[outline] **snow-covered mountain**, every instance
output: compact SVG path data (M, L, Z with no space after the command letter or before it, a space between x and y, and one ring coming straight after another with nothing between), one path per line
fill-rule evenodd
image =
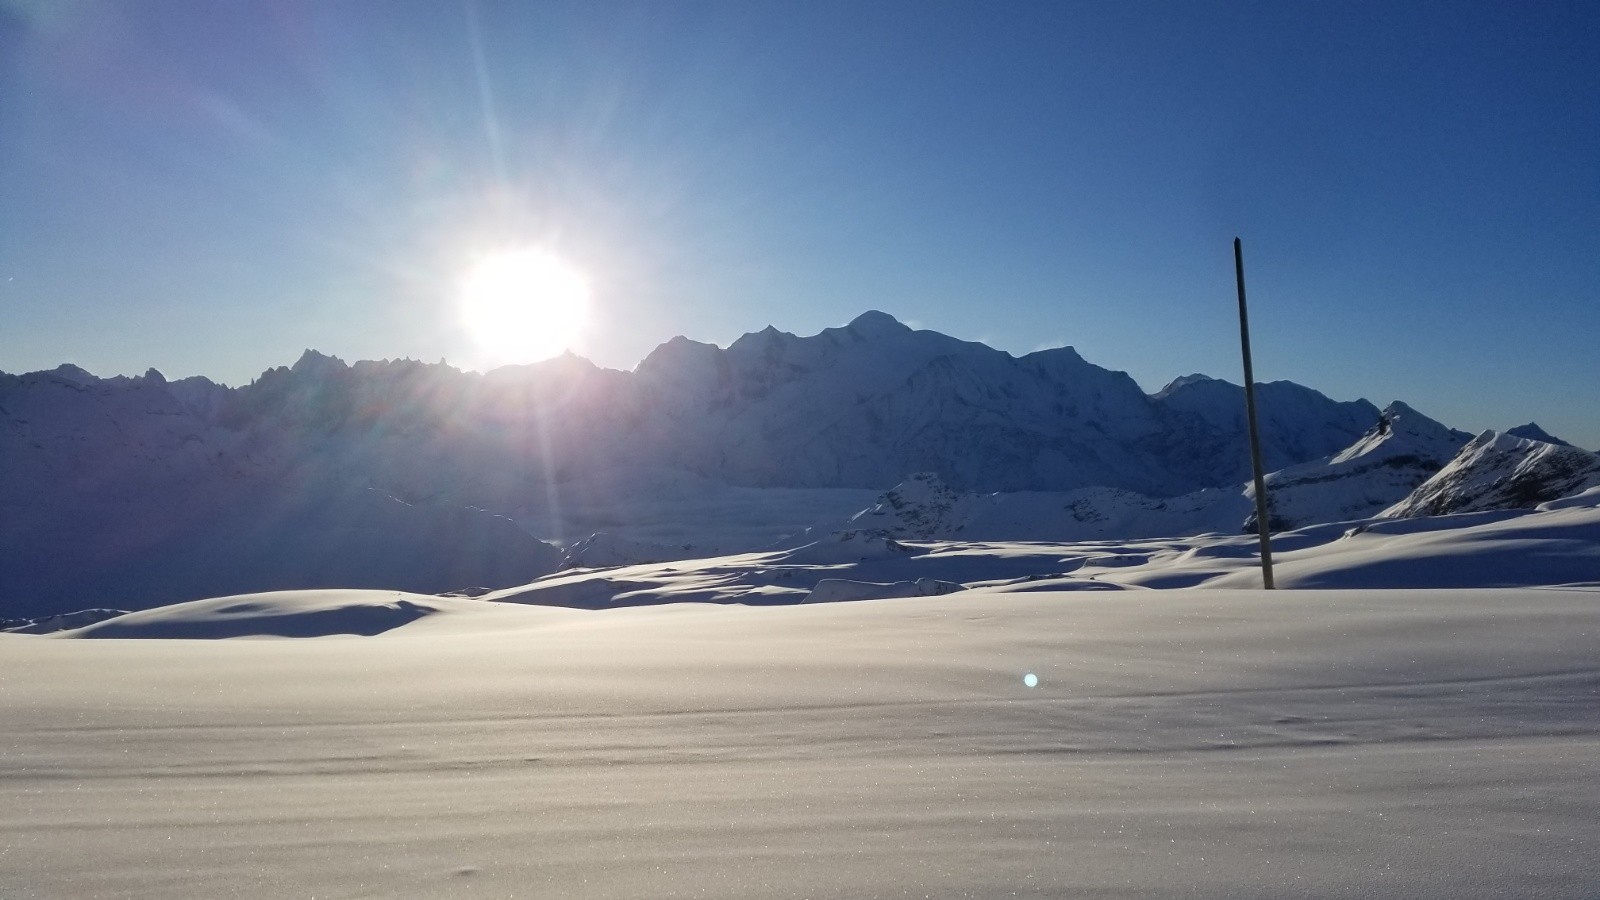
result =
M37 616L94 606L135 609L208 595L333 584L429 591L484 585L501 588L553 570L561 553L503 517L460 505L401 502L361 480L318 465L317 446L298 431L259 426L234 429L201 414L207 408L225 417L241 394L191 380L173 385L154 372L135 378L96 379L74 366L0 379L0 567L0 615Z
M616 537L581 548L569 566L587 554L660 555L651 545L729 552L756 549L820 523L835 522L908 472L927 472L969 499L950 528L981 531L1007 522L1028 524L1022 539L1085 539L1239 529L1249 512L1242 387L1199 375L1179 378L1155 394L1063 347L1019 356L905 325L882 312L805 338L767 328L723 348L678 337L660 346L632 372L603 369L574 355L480 374L406 360L347 363L313 351L236 389L195 377L169 383L160 373L102 379L72 365L0 380L0 615L40 614L90 606L132 607L226 593L331 585L422 590L499 586L557 567L560 554L502 517L564 544L604 530ZM1275 514L1293 523L1360 513L1445 461L1453 433L1398 404L1383 415L1367 401L1338 402L1297 384L1260 385L1266 460L1275 470Z
M1056 490L1103 485L1163 495L1236 482L1249 473L1237 450L1243 418L1233 407L1243 389L1211 378L1147 396L1128 375L1089 364L1072 347L1044 350L1020 357L929 331L915 331L881 312L868 312L842 328L803 338L770 328L741 338L725 350L677 338L650 355L637 369L634 409L656 459L737 484L806 487L883 487L915 471L930 471L962 489L986 491ZM1268 457L1282 466L1332 453L1347 445L1377 418L1378 410L1366 401L1339 403L1298 385L1276 383L1262 387L1262 409L1277 429L1266 438Z
M959 491L947 485L934 473L917 473L879 497L875 503L834 527L841 533L855 532L896 540L1037 541L1092 541L1239 531L1252 505L1241 489L1208 488L1175 497L1156 497L1118 488L1094 487L1055 492L1035 491L982 493Z
M1175 465L1186 466L1195 486L1226 487L1251 478L1249 456L1238 451L1248 438L1243 387L1218 379L1193 374L1172 383L1153 396L1176 419L1162 435ZM1269 472L1343 451L1379 419L1380 410L1365 400L1337 404L1316 391L1289 381L1257 384L1257 405L1262 438L1263 465Z
M1447 465L1405 499L1382 512L1385 518L1405 518L1487 510L1528 509L1600 486L1600 455L1566 445L1490 431L1478 435Z
M667 546L634 541L606 532L597 532L567 547L559 564L560 570L577 569L608 568L648 563L654 563L700 555L692 545Z
M269 370L248 386L230 389L197 378L169 384L155 371L139 378L99 379L73 367L6 380L6 439L50 447L49 454L71 461L90 451L121 469L194 470L201 450L234 466L301 467L347 473L404 500L438 498L499 509L538 506L552 480L582 494L618 478L649 481L661 472L681 470L725 485L882 489L912 471L934 471L951 484L971 490L1056 490L1102 485L1161 495L1237 483L1249 473L1237 449L1242 435L1241 388L1215 379L1191 378L1147 396L1129 376L1090 364L1069 347L1018 356L904 325L884 313L868 312L846 326L804 338L770 329L746 335L724 349L679 337L659 347L631 373L603 369L574 356L480 374L409 361L346 363L310 350L293 366ZM1261 385L1267 459L1277 468L1342 450L1376 420L1378 410L1366 401L1336 402L1297 384ZM166 428L139 423L135 432L163 431L159 441L88 439L96 448L73 447L92 414L86 395L103 405L144 405Z
M1332 457L1289 467L1270 474L1266 478L1269 512L1275 531L1318 523L1370 518L1408 495L1446 465L1472 436L1430 419L1397 400L1385 408L1377 423L1350 446ZM1253 508L1244 528L1255 529ZM1254 500L1253 487L1244 492Z
M1248 482L1228 488L1207 488L1174 497L1158 497L1117 488L1095 487L1063 492L1018 492L983 494L952 489L934 473L919 473L906 480L840 526L901 540L1085 540L1147 538L1255 530L1254 487ZM1446 427L1398 401L1389 405L1365 434L1338 453L1270 473L1266 479L1274 530L1370 518L1409 495L1448 463L1471 436Z
M885 314L870 311L846 326L804 338L769 328L740 338L726 349L677 337L655 350L632 372L605 370L572 356L480 374L408 361L346 363L309 350L294 366L272 369L248 386L230 390L191 379L163 388L169 402L195 430L220 429L226 442L247 434L253 452L350 474L405 500L432 498L501 509L533 509L546 502L546 484L558 482L578 505L624 481L652 483L684 472L719 484L759 487L882 489L912 471L934 471L950 483L969 490L1055 490L1104 485L1162 496L1239 482L1249 471L1237 448L1243 432L1239 387L1213 379L1199 379L1147 396L1129 376L1090 364L1069 347L1015 357L989 347L907 327ZM1267 459L1279 467L1339 451L1376 420L1378 410L1366 401L1336 402L1304 387L1282 382L1261 386ZM103 380L82 376L105 390L132 388L132 381Z

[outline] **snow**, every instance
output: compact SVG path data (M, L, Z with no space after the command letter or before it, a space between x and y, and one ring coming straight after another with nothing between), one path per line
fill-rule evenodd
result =
M858 530L789 549L561 572L473 599L371 590L305 590L214 598L129 613L47 636L0 633L0 892L8 896L374 896L465 893L554 896L1351 896L1592 896L1600 847L1600 716L1600 487L1529 509L1316 525L1276 535L1279 592L1260 591L1252 537L1238 534L1092 542L898 542Z
M1366 400L1336 402L1308 387L1285 381L1257 383L1256 392L1265 467L1270 471L1338 452L1378 420L1380 411ZM1188 457L1213 479L1201 484L1218 487L1250 478L1248 458L1241 460L1238 448L1245 445L1244 396L1243 387L1220 379L1194 378L1180 379L1155 396L1163 408L1190 416L1202 426L1189 433L1178 432L1184 450L1173 463L1180 466Z
M1232 490L1208 489L1177 497L1159 498L1115 488L1095 487L1059 492L1026 491L983 494L955 491L931 473L918 473L879 497L876 502L835 527L902 540L1039 541L1059 540L1073 541L1127 539L1239 531L1253 504L1241 487Z
M850 531L794 549L566 572L486 595L487 599L592 609L689 601L765 605L799 602L828 578L878 585L929 580L1009 592L1198 587L1246 587L1260 584L1255 535L1216 533L1189 537L1077 542L979 541L895 541L870 532ZM1375 519L1318 525L1276 534L1273 539L1276 583L1289 588L1430 589L1472 587L1528 587L1593 583L1600 572L1600 489L1538 510L1508 510L1404 520Z
M1489 431L1478 435L1447 465L1409 496L1383 512L1382 516L1399 518L1496 509L1530 508L1600 486L1600 456L1575 447Z
M488 896L1244 896L1586 896L1596 886L1600 661L1600 590L1048 592L967 591L944 596L759 609L688 604L591 612L463 601L374 636L263 640L64 640L0 635L0 718L7 723L0 765L0 884L9 896L354 896L476 893Z
M597 532L567 548L560 563L559 569L610 567L615 567L640 563L665 561L691 555L689 546L673 547L629 540L612 533Z
M0 379L0 602L82 611L0 623L0 895L9 896L1085 896L1593 896L1599 883L1600 459L1526 427L1471 439L1397 402L1381 412L1286 383L1261 386L1279 468L1271 475L1277 584L1262 592L1247 489L1217 474L1237 463L1238 386L1196 374L1151 395L1066 347L1015 357L870 314L807 338L766 328L723 348L677 339L625 374L571 356L476 376L406 361L346 362L311 351L244 390L148 373L103 380L75 367ZM886 472L919 472L884 494L852 486ZM996 493L985 483L1067 488Z
M1519 516L1501 512L1459 517L1442 517L1421 521L1428 527L1390 530L1381 520L1350 531L1345 536L1275 555L1275 579L1279 585L1307 588L1360 587L1391 584L1407 584L1438 588L1465 588L1487 586L1553 585L1593 583L1600 574L1600 510L1590 507ZM1256 572L1238 571L1205 581L1210 586L1244 586L1260 583ZM1333 528L1307 529L1321 537L1333 532Z
M917 473L879 497L873 505L858 512L841 527L866 530L898 540L1075 540L1147 538L1254 530L1254 486L1248 482L1224 489L1209 488L1175 497L1156 497L1111 487L1092 487L1060 492L1009 492L984 495L954 490L933 473ZM1368 518L1403 500L1452 460L1471 436L1451 429L1396 401L1383 411L1381 420L1340 452L1267 474L1273 530ZM1180 387L1201 382L1180 379Z
M1572 495L1543 503L1536 508L1540 511L1550 511L1564 509L1591 507L1600 507L1600 485Z
M914 597L937 596L966 590L964 585L930 578L888 583L868 582L834 578L825 578L818 582L802 602L818 603Z
M247 637L321 637L333 635L377 635L441 611L483 608L483 604L464 600L449 600L433 596L369 590L324 590L272 592L201 600L130 613L58 634L61 638L143 639L221 639Z
M1396 400L1383 410L1380 421L1346 449L1332 457L1289 467L1266 477L1271 516L1280 528L1367 518L1409 495L1450 461L1471 436L1448 428ZM1253 500L1253 486L1241 490ZM1254 515L1249 516L1248 527L1254 528Z
M1097 366L1065 346L1017 357L981 344L906 326L884 312L867 312L846 326L803 337L767 328L722 347L671 340L631 372L607 370L572 355L480 374L408 360L346 361L312 350L236 389L193 378L169 382L160 372L100 378L74 366L0 379L0 615L39 617L90 604L141 607L242 591L330 586L436 590L442 587L403 570L413 562L446 567L452 558L420 541L389 557L343 529L329 508L362 503L346 495L363 490L404 503L418 532L447 527L462 510L480 510L502 558L484 576L468 572L452 585L508 585L558 554L523 546L539 565L513 565L517 539L491 517L515 521L539 539L564 547L598 532L695 556L765 549L846 518L912 472L931 471L965 491L1115 490L1157 499L1242 482L1235 387L1216 380L1190 381L1161 396L1147 396L1127 374ZM1268 458L1300 464L1346 448L1377 415L1366 401L1342 403L1284 382L1262 387L1262 410L1272 424ZM261 559L227 559L257 521L314 548L355 540L346 555L372 561L355 581L277 577ZM213 561L210 573L193 572L185 561ZM1055 537L1149 536L1082 532Z
M655 549L643 555L687 558L764 549L781 544L806 543L805 530L819 524L840 522L872 501L877 491L833 488L757 488L723 485L697 476L656 471L637 479L607 479L601 484L567 485L556 501L519 515L517 521L529 532L549 542L564 544L571 550L598 534L606 535L601 540Z
M47 634L60 631L80 628L108 618L124 615L129 611L106 608L95 608L28 619L0 620L0 631L21 634Z

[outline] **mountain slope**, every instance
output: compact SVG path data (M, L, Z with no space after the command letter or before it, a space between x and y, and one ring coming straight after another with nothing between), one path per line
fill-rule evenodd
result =
M1403 518L1489 510L1528 509L1600 486L1600 455L1569 446L1487 431L1476 437L1446 466L1405 499L1382 512L1385 518Z
M1377 423L1352 445L1332 457L1289 467L1266 476L1270 513L1276 530L1325 522L1357 520L1374 516L1424 483L1456 454L1471 436L1427 418L1402 402L1396 401L1385 408ZM1253 511L1244 528L1255 529ZM1245 492L1253 498L1253 487L1247 486Z
M932 473L919 473L889 491L841 527L900 540L1086 540L1164 537L1255 530L1253 485L1245 483L1228 488L1208 488L1175 497L1159 497L1103 486L1060 492L1021 492L982 494L954 490ZM1437 423L1398 401L1386 408L1373 427L1340 453L1270 473L1266 479L1274 530L1369 518L1404 498L1446 464L1470 436Z
M909 327L880 312L868 312L842 328L803 338L770 328L741 338L725 350L679 338L664 345L643 362L635 373L639 433L657 442L655 458L733 483L759 486L880 487L912 471L932 471L951 484L970 490L1053 490L1104 484L1163 496L1232 483L1249 473L1237 450L1243 422L1227 404L1243 397L1239 388L1217 380L1151 396L1126 375L1089 364L1071 347L1043 351L1017 358L992 348ZM1378 414L1367 402L1339 403L1294 384L1263 385L1262 413L1279 427L1268 436L1268 458L1285 465L1336 452L1356 438Z
M133 609L224 593L331 585L431 591L478 585L505 586L554 570L560 553L503 518L453 504L403 503L367 486L368 480L322 467L317 442L299 428L260 424L236 430L209 421L184 398L202 397L216 412L251 395L189 380L177 392L156 371L137 378L98 379L73 366L49 372L0 378L0 548L0 608L6 616L39 616L97 605Z
M1153 396L1169 413L1169 424L1159 435L1159 444L1174 467L1199 485L1220 487L1243 482L1251 477L1249 457L1239 449L1248 445L1243 387L1223 380L1193 375L1177 380ZM1257 384L1257 399L1264 466L1268 472L1340 452L1362 435L1381 415L1377 407L1366 401L1336 402L1307 387L1285 381Z

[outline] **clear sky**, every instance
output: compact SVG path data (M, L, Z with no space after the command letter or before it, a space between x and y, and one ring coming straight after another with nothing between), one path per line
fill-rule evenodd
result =
M908 322L1019 353L1070 343L1092 362L1128 371L1149 390L1195 370L1239 381L1231 238L1244 238L1259 379L1301 381L1338 398L1402 399L1458 428L1508 427L1530 419L1589 448L1600 446L1600 9L1595 2L864 2L288 2L0 0L0 369L17 373L72 361L96 373L202 374L236 385L313 347L348 358L410 357L478 367L483 354L459 320L456 294L471 260L499 247L540 246L588 275L592 317L574 349L602 364L626 369L675 333L722 344L768 324L805 335L877 307Z

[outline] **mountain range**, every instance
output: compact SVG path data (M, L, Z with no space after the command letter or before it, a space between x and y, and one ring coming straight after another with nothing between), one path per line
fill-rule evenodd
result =
M596 531L621 531L631 541L629 523L665 515L681 527L664 531L679 551L752 549L810 526L872 527L906 537L1007 530L1056 539L1242 529L1251 512L1241 386L1201 375L1185 376L1148 395L1127 374L1090 364L1069 346L1017 356L870 313L805 338L767 327L723 348L678 337L660 346L630 372L600 368L574 355L481 373L407 360L347 363L313 351L240 387L160 375L99 378L73 365L0 379L0 614L41 614L95 606L142 607L228 592L331 585L436 592L522 583L561 565L561 552L533 535L569 544ZM1380 514L1447 470L1486 464L1452 462L1469 440L1488 456L1559 446L1533 424L1505 436L1473 440L1397 402L1382 410L1365 400L1337 401L1289 381L1257 386L1276 527ZM923 473L928 495L953 498L938 525L908 526L880 508L909 473ZM1565 446L1539 464L1567 473L1500 500L1524 500L1588 478L1585 451ZM1457 489L1414 509L1447 512L1471 478L1456 478Z

